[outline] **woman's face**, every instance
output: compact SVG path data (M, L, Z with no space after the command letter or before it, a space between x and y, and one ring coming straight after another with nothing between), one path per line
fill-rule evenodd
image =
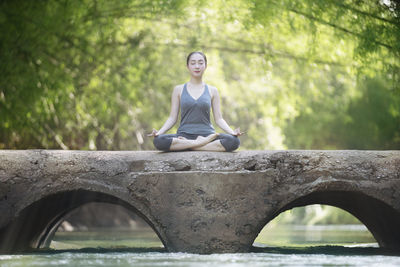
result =
M206 68L206 63L203 56L197 53L193 53L190 58L187 66L189 71L192 76L197 77L201 77L203 74Z

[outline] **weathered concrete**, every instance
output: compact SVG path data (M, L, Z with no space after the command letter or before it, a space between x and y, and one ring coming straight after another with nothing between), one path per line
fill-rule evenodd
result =
M239 252L248 251L257 235L267 223L282 212L293 207L314 204L326 204L342 208L360 219L369 229L381 246L400 250L400 151L245 151L234 153L186 152L175 153L112 151L69 151L29 150L25 151L0 151L0 251L4 253L21 251L48 245L57 227L67 213L85 203L94 201L120 204L140 214L153 228L169 251L180 251L200 253Z

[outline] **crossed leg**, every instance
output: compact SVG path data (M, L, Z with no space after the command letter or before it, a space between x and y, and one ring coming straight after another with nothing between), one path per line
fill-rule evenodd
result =
M172 141L171 145L169 149L171 151L176 151L185 150L189 149L194 150L197 148L203 147L211 143L217 138L218 134L214 133L209 135L205 137L201 136L199 136L194 140L187 139L183 137L181 137L173 138Z
M198 135L196 139L192 139L189 137L186 138L177 134L166 134L158 136L154 138L153 142L155 146L158 150L167 151L181 151L185 150L210 151L226 151L230 152L235 150L239 147L240 143L239 138L235 136L228 134L221 133L219 134L215 133L204 137Z
M213 141L208 143L202 146L200 146L192 148L192 150L201 151L219 151L221 152L226 151L225 147L221 144L220 140L215 140Z

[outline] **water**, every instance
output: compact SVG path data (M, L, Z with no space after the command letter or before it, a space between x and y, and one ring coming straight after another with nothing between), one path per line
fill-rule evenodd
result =
M364 256L366 255L334 255L318 254L314 255L306 254L259 253L198 255L194 254L178 253L143 252L139 253L122 251L124 252L103 252L99 253L75 252L66 252L55 254L50 253L26 255L0 256L1 267L34 266L120 266L187 266L193 267L202 266L227 266L231 267L248 266L381 266L399 266L400 262L399 257L390 256L374 255Z
M127 250L103 250L81 251L74 252L70 251L66 251L58 253L48 252L19 255L0 255L0 263L2 267L37 266L120 266L188 266L192 267L201 266L227 266L231 267L248 266L400 266L400 257L380 255L375 255L370 252L366 253L360 250L354 255L350 254L338 255L334 253L330 254L327 248L320 251L316 250L314 255L311 251L305 251L301 252L282 249L272 249L271 252L266 252L234 254L222 254L202 255L182 253L173 253L144 251L138 252ZM344 253L345 250L335 248L336 253Z
M116 231L57 233L51 245L51 249L18 255L0 255L0 267L39 266L119 266L188 266L192 267L201 266L225 266L229 267L250 266L400 266L399 252L393 252L378 248L368 231L361 226L342 226L337 227L327 226L308 227L304 226L274 228L272 232L266 229L261 232L255 243L258 247L253 248L252 253L202 255L183 253L167 253L158 239L153 232L123 231Z

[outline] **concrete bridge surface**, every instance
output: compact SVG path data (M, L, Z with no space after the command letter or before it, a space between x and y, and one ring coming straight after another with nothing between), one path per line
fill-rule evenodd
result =
M291 208L313 204L323 204L335 206L347 211L359 219L369 229L381 247L400 250L400 151L242 151L234 153L208 152L187 152L163 153L152 151L68 151L46 150L0 150L0 253L13 253L48 246L57 228L65 216L74 209L88 202L104 202L118 204L136 212L144 218L155 231L168 251L176 251L200 253L244 252L249 251L257 235L267 223L282 212Z

